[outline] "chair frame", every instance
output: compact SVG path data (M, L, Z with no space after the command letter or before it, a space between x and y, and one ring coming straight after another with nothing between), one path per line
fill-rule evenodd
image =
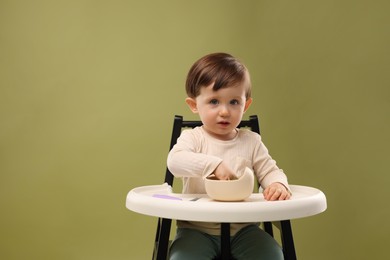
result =
M266 232L273 237L273 225L279 229L284 257L287 260L297 260L296 255L290 220L280 220L282 221L268 222L264 222L263 227ZM167 258L169 247L169 239L171 228L172 219L160 218L158 220L153 254L152 259L161 260L166 260ZM175 115L174 119L173 128L169 150L171 150L176 143L180 135L183 128L194 128L202 125L202 121L184 121L182 116ZM230 252L230 223L221 223L221 256L217 259L222 260L229 260L233 259ZM259 121L257 115L251 115L248 120L242 120L238 127L238 128L245 127L250 128L253 132L260 133ZM174 176L167 167L164 182L171 186L173 185Z

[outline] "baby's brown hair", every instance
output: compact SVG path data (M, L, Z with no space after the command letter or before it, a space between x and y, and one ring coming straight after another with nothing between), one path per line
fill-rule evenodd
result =
M187 76L186 85L186 90L188 97L195 98L200 94L200 89L214 83L213 90L216 91L222 88L230 87L239 85L247 79L249 80L249 74L247 68L243 64L230 54L224 53L212 53L201 58L193 64ZM251 88L250 81L246 93L246 99L251 98Z

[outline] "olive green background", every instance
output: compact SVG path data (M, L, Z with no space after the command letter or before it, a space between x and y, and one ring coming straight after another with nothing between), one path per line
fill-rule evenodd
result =
M307 0L285 1L184 1L87 1L10 1L0 0L0 258L9 260L30 259L83 260L96 259L151 259L156 218L133 213L125 208L125 196L133 187L162 183L172 124L174 114L182 114L187 118L196 119L185 105L184 81L188 69L196 59L211 52L224 51L239 57L248 67L252 77L254 103L246 114L260 115L263 138L271 153L288 175L290 183L317 187L327 195L328 209L324 214L292 221L298 258L303 260L340 259L383 259L388 251L389 231L389 139L390 127L389 18L390 6L389 1L315 1Z

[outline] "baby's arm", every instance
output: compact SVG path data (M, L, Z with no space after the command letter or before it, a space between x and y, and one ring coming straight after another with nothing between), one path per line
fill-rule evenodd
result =
M291 193L288 186L287 177L282 170L277 167L275 160L272 159L268 152L268 150L261 141L260 138L258 144L255 154L255 158L254 167L259 182L264 189L263 194L265 199L270 201L279 200L286 200L291 197Z
M200 177L205 178L214 173L217 167L222 163L222 159L218 157L210 155L205 154L200 151L199 137L194 134L191 130L186 130L188 131L183 131L176 144L169 153L167 160L167 165L169 169L175 177Z

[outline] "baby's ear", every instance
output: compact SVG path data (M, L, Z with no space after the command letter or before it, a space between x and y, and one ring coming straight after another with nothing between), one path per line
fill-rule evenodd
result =
M185 101L193 113L197 113L198 112L197 107L196 100L193 98L188 97L188 98L185 99Z
M246 112L249 107L250 106L252 102L252 98L248 98L245 103L244 112Z

